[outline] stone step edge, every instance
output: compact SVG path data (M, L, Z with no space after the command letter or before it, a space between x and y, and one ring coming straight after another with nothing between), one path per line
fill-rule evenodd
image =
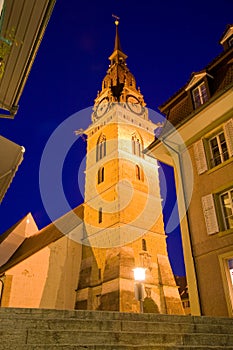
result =
M138 321L138 319L133 320L132 317L144 319L148 322L153 318L159 318L161 322L165 322L168 318L180 320L188 319L188 321L192 320L195 324L197 320L206 321L217 321L230 322L231 318L225 317L200 316L184 315L157 314L141 313L128 313L112 311L106 311L84 310L67 310L61 309L27 308L14 308L2 307L0 310L0 317L5 314L7 314L9 318L9 313L13 313L14 317L22 315L26 315L32 317L38 317L39 315L43 315L42 318L49 315L54 318L54 314L58 314L62 318L86 319L88 314L92 316L87 319L90 319L101 320L107 318L108 320L110 316L117 316L110 319L113 320L123 320L125 319L134 321Z
M108 350L116 350L111 348L114 348L112 347L122 349L123 348L127 350L128 349L137 349L142 350L147 349L151 350L159 348L159 350L170 349L174 350L174 345L174 344L165 345L167 344L146 345L132 345L112 344L108 344L104 343L106 344L86 345L78 344L60 344L50 345L46 344L46 350L50 348L55 348L53 347L62 348L60 347L67 348L75 347L75 349L80 348L97 350L95 349ZM219 349L217 350L224 349L228 349L232 350L232 346L206 345L183 345L177 344L175 347L176 350L183 349L196 349L200 350L211 349ZM42 349L45 349L43 344L36 344L32 345L27 344L18 346L16 350L23 349L28 349L26 348L33 349L37 349L38 347ZM5 346L3 350L6 350ZM12 349L12 347L8 349Z
M120 334L136 334L140 336L143 335L156 335L163 336L161 335L178 336L205 336L212 337L213 335L219 337L232 337L233 339L233 334L225 333L209 333L211 332L206 333L186 332L176 333L172 332L168 334L167 332L157 332L141 331L143 332L137 331L130 331L118 330L120 331L114 330L105 331L107 330L100 331L98 330L94 331L88 330L73 330L67 329L69 330L64 330L58 329L60 330L43 329L45 330L30 328L32 329L25 329L24 331L28 333L48 333L73 333L75 332L85 334L85 333L98 334L108 334L110 333L115 335ZM22 330L13 330L13 334L22 334ZM6 331L3 333L8 334L12 334L12 332L6 332Z
M43 323L42 322L46 323L53 322L62 322L67 323L71 322L73 323L77 322L94 323L99 323L97 322L113 324L120 323L120 324L126 322L132 324L137 322L153 325L163 324L171 326L185 326L189 325L198 326L211 326L215 327L220 326L224 326L233 327L233 320L229 318L230 319L223 319L228 321L226 322L193 322L192 320L188 320L185 322L172 322L172 320L167 321L167 322L159 320L140 320L125 319L127 320L121 319L107 319L79 318L81 319L72 317L66 318L43 317L31 318L27 317L30 315L21 315L16 318L13 314L10 318L8 314L3 317L0 314L0 321L4 323L4 320L11 321L15 322L17 318L17 320L23 320L23 321L27 320L30 322L34 321Z

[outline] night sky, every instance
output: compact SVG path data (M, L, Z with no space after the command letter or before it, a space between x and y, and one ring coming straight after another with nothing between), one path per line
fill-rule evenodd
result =
M217 2L199 0L193 1L165 1L101 0L97 1L57 0L55 7L21 98L19 110L14 120L0 119L0 134L25 147L25 157L15 177L0 206L0 233L2 233L28 213L32 213L39 228L43 227L49 223L49 219L46 215L40 195L39 182L39 170L42 153L49 138L57 127L69 117L80 110L92 106L109 64L108 59L114 48L115 27L112 13L120 17L119 31L123 51L128 55L127 63L130 70L134 75L149 108L155 110L190 79L191 73L200 71L222 51L219 40L228 24L232 23L233 0L224 0ZM64 164L64 179L69 177L69 181L64 181L64 189L71 207L78 206L83 200L77 186L77 171L85 150L85 142L80 137L72 146ZM179 232L177 230L169 236L169 252L173 259L172 265L175 274L183 275L184 271L181 253L177 253L180 246ZM88 113L84 113L80 122L74 129L90 124ZM173 176L170 168L167 176Z

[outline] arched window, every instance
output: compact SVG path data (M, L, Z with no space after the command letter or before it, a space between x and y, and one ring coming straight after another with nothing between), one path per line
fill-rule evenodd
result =
M104 167L101 167L98 171L98 184L102 183L104 180Z
M105 155L106 157L106 139L105 135L100 135L100 136L97 142L96 151L96 161L97 161L101 160Z
M143 251L147 251L146 240L144 239L142 239L142 249Z
M138 165L135 166L136 175L136 179L142 181L144 181L144 176L143 169Z
M142 150L142 145L141 141L138 136L134 134L132 137L132 152L135 156L136 155L140 157L143 157Z
M98 222L101 223L102 223L103 216L102 215L102 207L99 208L98 217Z

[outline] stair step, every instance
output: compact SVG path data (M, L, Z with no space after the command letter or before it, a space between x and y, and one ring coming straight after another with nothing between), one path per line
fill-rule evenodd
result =
M218 349L233 350L233 320L229 318L206 317L190 316L179 316L155 314L135 314L111 312L81 311L34 309L8 309L0 308L0 320L1 324L0 331L0 350L16 349L19 350L53 350L69 349L84 350L180 350L205 350Z
M203 324L181 323L171 323L132 321L125 321L115 320L117 321L103 320L97 322L93 320L61 319L38 319L18 318L16 324L15 319L5 319L1 321L1 330L10 328L21 329L29 328L27 329L56 330L54 331L64 330L81 330L104 331L123 331L146 332L157 332L172 333L170 332L178 333L182 332L183 333L209 333L218 334L220 333L233 334L233 322L231 327L220 324L221 325L211 324Z
M73 344L73 345L64 344L62 345L46 345L46 347L43 345L29 345L17 346L17 350L74 350L129 350L232 350L232 346L205 346L203 349L203 346L181 345L176 346L172 345L146 345L148 346L134 345L136 346L128 345L123 346L121 345L108 345L104 344L98 345L77 345ZM1 347L0 343L0 350L13 350L12 347Z
M76 344L95 345L99 345L105 343L111 344L115 347L115 344L124 345L136 345L141 344L141 346L150 345L159 345L163 344L172 345L209 345L214 346L218 344L220 346L233 346L233 335L221 334L216 335L214 334L173 334L175 333L168 334L164 333L114 332L104 332L76 331L68 330L64 331L40 330L30 330L26 331L0 331L1 344L7 344L10 338L11 344L24 345L22 344L33 345L40 345L44 344L44 346L51 345L67 344L68 345Z
M0 308L0 318L14 319L19 318L41 319L45 318L46 320L51 319L73 319L102 320L108 320L113 321L117 320L128 321L156 322L169 323L167 322L178 323L188 323L209 324L210 322L213 324L230 324L229 319L224 317L191 316L177 315L155 314L126 313L102 311L69 310L61 310L39 309Z

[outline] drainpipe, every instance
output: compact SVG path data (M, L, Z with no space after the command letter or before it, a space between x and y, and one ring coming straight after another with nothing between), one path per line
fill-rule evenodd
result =
M5 274L2 274L0 277L0 308L2 303L2 298L4 290L4 280L3 279L5 278Z
M184 240L182 236L182 242L184 254L184 258L186 256L187 260L187 264L186 271L190 269L190 277L188 272L186 273L187 277L187 281L189 286L193 286L189 290L190 302L191 310L191 314L196 316L202 315L201 299L200 298L196 271L196 267L195 260L193 256L193 248L192 239L190 233L190 225L188 215L188 207L185 195L184 186L183 169L182 158L180 152L166 142L164 138L159 139L172 151L176 153L178 157L178 161L179 169L177 169L180 173L181 184L180 184L182 192L182 196L184 203L185 210L186 214L184 218L186 218L185 223L187 226L187 234L188 242L186 242L185 238ZM193 296L190 292L191 290L194 290ZM186 245L188 243L188 247L186 246L184 248L184 244ZM192 280L194 276L194 281Z

